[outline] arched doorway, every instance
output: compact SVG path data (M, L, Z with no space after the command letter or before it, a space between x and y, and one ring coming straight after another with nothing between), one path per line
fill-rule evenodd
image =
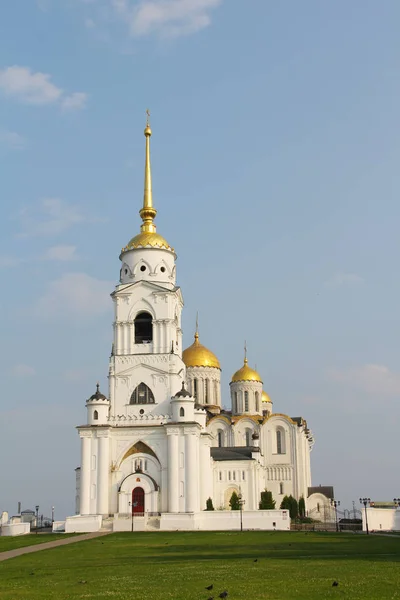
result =
M144 514L145 510L145 493L143 487L135 487L132 492L132 510L133 514Z

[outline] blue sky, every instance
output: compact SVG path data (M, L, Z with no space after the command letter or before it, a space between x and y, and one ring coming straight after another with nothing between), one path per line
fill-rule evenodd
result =
M39 504L47 515L55 505L57 518L74 512L74 469L79 463L79 439L74 427L85 421L85 401L99 380L104 391L112 334L112 304L109 296L119 277L119 250L140 229L138 211L142 200L145 108L151 108L153 186L159 232L175 247L178 255L178 280L185 298L184 325L185 346L191 344L196 311L200 311L200 339L218 355L223 368L223 404L229 405L229 378L242 364L244 338L252 366L256 364L277 411L306 418L316 438L312 459L314 485L332 484L344 507L362 495L384 500L400 495L392 476L400 469L396 443L400 411L399 234L399 36L400 3L394 1L278 2L226 0L20 0L0 5L0 154L2 177L0 269L3 283L1 300L0 509L15 512L18 500L27 508Z

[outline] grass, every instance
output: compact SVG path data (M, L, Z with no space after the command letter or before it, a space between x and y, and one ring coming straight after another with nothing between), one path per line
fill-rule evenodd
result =
M366 600L400 598L400 538L345 534L286 532L198 532L192 533L127 533L115 534L23 556L0 563L0 600L50 600L101 599L106 598L126 600L207 600L211 595L217 600L219 593L225 589L229 592L228 600L259 600L263 599L302 600L341 598ZM214 592L208 593L204 586L214 583ZM334 580L339 581L339 586L331 587Z
M58 539L62 539L68 537L75 534L62 534L50 533L48 534L31 534L12 537L13 536L6 536L0 537L0 553L6 551L12 550L24 547L38 544L51 541L55 541Z

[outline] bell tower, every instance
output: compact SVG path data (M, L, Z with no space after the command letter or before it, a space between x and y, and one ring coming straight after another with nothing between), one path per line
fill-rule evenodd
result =
M185 366L182 360L182 341L181 316L183 300L180 288L176 286L176 253L168 242L158 233L154 222L157 212L153 204L150 153L151 128L148 117L145 129L145 169L143 205L139 212L142 222L140 233L133 237L121 251L120 258L121 262L120 281L112 295L115 311L113 349L109 364L110 408L111 425L117 416L134 420L171 414L170 400L181 387L185 377Z

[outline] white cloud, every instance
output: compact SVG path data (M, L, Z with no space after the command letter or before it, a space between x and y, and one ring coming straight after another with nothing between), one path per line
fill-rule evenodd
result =
M348 385L351 387L376 396L378 401L380 396L400 396L400 374L393 372L385 365L369 364L345 369L330 369L328 372L328 378L333 381Z
M68 273L63 275L58 279L48 284L44 294L39 300L35 308L35 314L43 318L62 317L68 316L73 317L96 317L104 313L111 309L110 293L113 287L112 282L96 279L84 273Z
M0 145L13 150L21 150L25 148L27 144L27 140L21 135L16 132L10 131L0 131Z
M19 237L57 235L67 230L73 226L84 223L95 222L95 220L87 217L76 207L58 198L45 198L40 201L38 205L27 207L21 210L18 215L22 230Z
M210 25L211 21L211 12L222 4L222 0L104 0L94 3L87 0L81 0L82 4L95 6L97 22L108 25L112 24L116 16L128 27L129 33L132 37L140 37L154 34L163 37L177 37L194 33ZM94 27L94 19L86 18L85 24L89 29Z
M35 369L31 366L24 364L17 364L12 368L11 373L12 376L21 378L25 377L29 377L35 375L36 373Z
M82 109L86 106L87 100L87 94L80 92L77 92L65 97L62 101L61 105L63 109L68 110L77 110Z
M348 286L357 285L363 283L364 281L362 277L354 273L338 272L329 279L324 283L325 287L336 288L344 286Z
M68 108L83 108L86 100L86 94L81 92L77 92L67 95L64 90L53 83L50 75L40 72L32 72L30 68L22 66L14 65L6 68L0 71L0 90L7 96L13 97L26 104L35 105L47 105L61 103L61 106Z
M60 261L64 261L66 262L71 261L79 259L76 252L76 246L68 245L60 245L54 246L49 248L43 258L46 260Z

